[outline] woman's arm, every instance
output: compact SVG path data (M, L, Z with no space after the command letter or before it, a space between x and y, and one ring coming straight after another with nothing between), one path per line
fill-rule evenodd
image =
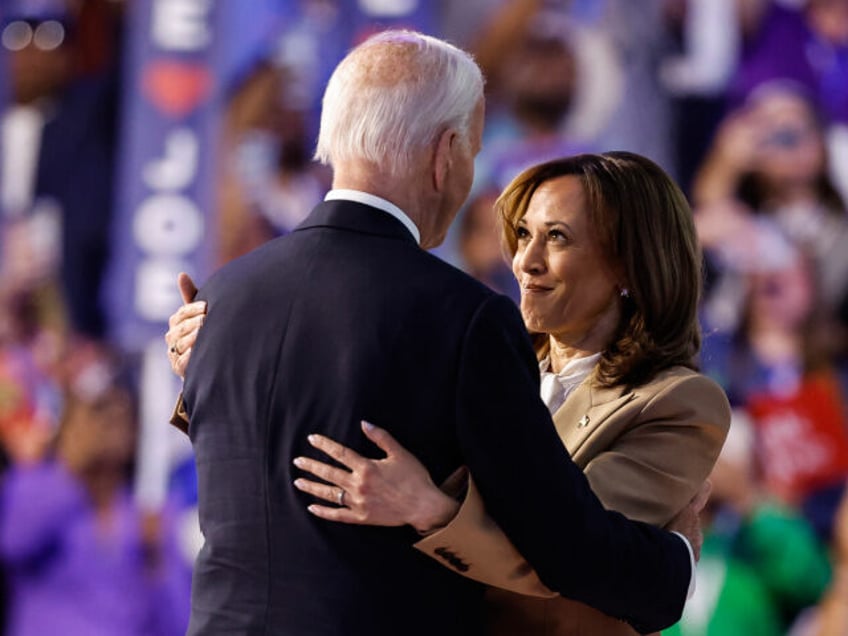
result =
M293 461L297 467L322 479L326 484L299 477L294 483L297 488L336 506L310 505L307 510L324 519L347 523L392 526L409 524L428 537L415 544L415 548L469 578L522 594L547 598L558 596L540 581L536 573L487 513L472 478L455 472L440 489L435 486L423 466L386 431L363 422L363 433L388 455L382 460L365 459L350 449L320 435L309 436L309 443L349 469L340 469L310 458L298 457ZM464 489L466 493L461 505L444 491L455 492Z
M722 390L705 376L689 376L673 384L649 400L632 426L604 452L597 455L585 470L593 489L605 506L637 519L665 526L698 495L721 448L729 426L729 408ZM453 515L428 516L422 527L433 528L449 523L414 545L417 549L466 576L485 583L524 594L543 597L554 595L539 580L535 573L497 525L486 513L480 496L470 480L467 497ZM350 472L310 459L298 458L297 465L332 485L298 479L297 487L326 501L337 503L340 489L354 484L358 494L351 501L351 509L312 506L309 510L323 518L336 521L382 525L403 525L423 513L415 510L416 488L426 488L422 479L402 497L382 493L384 476L378 476L373 466L387 460L367 460L324 437L316 435L312 444L349 468ZM399 473L407 470L406 462L418 462L393 440L390 446L379 444L389 454L406 453L406 460L397 464ZM375 429L382 436L392 439L385 431ZM387 480L399 479L397 474Z

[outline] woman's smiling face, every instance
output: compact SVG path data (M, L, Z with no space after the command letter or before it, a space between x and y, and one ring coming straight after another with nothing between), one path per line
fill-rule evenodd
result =
M513 258L513 270L521 289L521 311L528 329L532 332L551 334L564 341L578 342L601 322L615 326L616 320L609 321L609 312L618 312L617 298L619 290L611 265L604 259L586 208L586 199L580 179L574 176L562 176L541 184L530 199L526 213L516 226L517 250ZM607 343L613 334L611 328L604 336Z

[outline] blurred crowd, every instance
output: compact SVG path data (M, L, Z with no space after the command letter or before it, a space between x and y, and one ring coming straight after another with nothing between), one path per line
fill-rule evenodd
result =
M438 6L440 35L473 52L487 78L487 124L471 196L438 254L513 299L518 291L499 241L491 203L515 174L533 163L573 153L624 149L650 156L674 176L689 197L705 255L701 368L725 388L735 412L730 436L714 474L696 595L671 635L848 635L848 252L848 0L426 0ZM3 0L0 133L0 546L3 634L168 635L184 632L192 554L184 538L186 488L178 488L161 510L145 510L132 498L138 417L136 352L123 351L109 340L101 289L109 258L121 121L121 63L126 5L118 0ZM221 121L214 215L217 225L216 263L225 262L292 229L329 188L329 172L312 161L319 85L310 75L303 34L344 18L345 2L300 0L301 19L273 38L255 65L231 81Z

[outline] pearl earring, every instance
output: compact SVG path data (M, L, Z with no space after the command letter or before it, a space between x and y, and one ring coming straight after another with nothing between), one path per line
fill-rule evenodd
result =
M623 298L628 298L629 296L629 291L626 287L622 287L620 290L620 296Z

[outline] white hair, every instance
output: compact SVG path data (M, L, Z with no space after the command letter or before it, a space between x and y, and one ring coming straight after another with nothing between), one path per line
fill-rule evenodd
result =
M374 163L389 174L406 174L416 154L449 128L455 128L464 142L468 143L472 115L483 94L483 78L480 69L469 54L439 39L412 31L390 30L373 36L352 50L333 72L324 94L320 130L315 158L332 166L351 160L364 160Z

